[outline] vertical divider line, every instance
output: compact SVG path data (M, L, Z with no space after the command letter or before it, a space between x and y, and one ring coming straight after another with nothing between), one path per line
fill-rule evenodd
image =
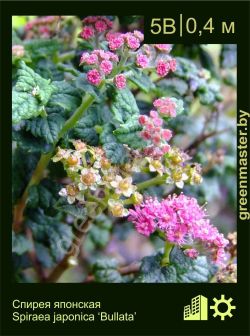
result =
M183 15L184 14L180 13L180 37L182 37L183 33Z

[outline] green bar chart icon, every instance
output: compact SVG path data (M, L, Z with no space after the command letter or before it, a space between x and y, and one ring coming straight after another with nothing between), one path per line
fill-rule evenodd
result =
M184 306L184 310L183 314L184 320L208 320L208 299L205 297L201 295L199 295L191 299L191 305Z

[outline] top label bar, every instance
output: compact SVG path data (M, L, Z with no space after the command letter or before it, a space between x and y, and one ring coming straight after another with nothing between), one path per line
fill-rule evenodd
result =
M146 43L222 43L237 43L238 39L247 34L246 29L247 12L249 8L249 3L240 3L237 9L234 4L218 2L214 4L206 2L202 3L203 10L193 2L187 3L175 3L171 2L167 4L163 2L161 6L161 12L159 16L159 8L152 8L150 15L145 15L145 23L144 27Z

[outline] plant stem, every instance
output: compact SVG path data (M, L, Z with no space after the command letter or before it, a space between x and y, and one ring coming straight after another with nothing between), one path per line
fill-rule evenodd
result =
M166 240L165 246L164 253L163 257L161 261L161 266L165 266L169 265L170 261L170 253L174 245L170 243L167 241Z
M28 191L31 186L34 185L38 184L43 177L44 175L44 171L48 164L54 152L50 152L46 154L42 154L40 159L38 162L36 167L26 188L25 189L23 194L19 202L15 205L14 209L13 222L13 230L16 232L20 231L22 222L23 222L23 213L26 206L26 204L28 196Z
M76 259L79 253L80 247L86 235L91 224L91 221L92 220L88 219L82 223L75 233L75 235L70 248L61 261L55 267L45 281L47 283L53 283L57 282L57 281L67 269L71 267L70 261L70 257Z
M62 63L58 63L57 65L57 69L63 71L63 72L67 72L73 75L73 76L77 76L78 75L78 71L74 69L75 68L69 66Z
M66 52L58 55L57 58L58 62L62 62L70 60L75 57L75 51L68 51L70 52Z
M114 77L115 76L123 69L128 58L128 51L125 51L122 55L120 61L117 66L112 72L111 77Z
M74 127L74 126L77 122L83 115L84 112L91 106L95 99L94 97L88 94L87 94L83 97L81 105L77 108L73 115L68 119L61 130L58 135L58 140L70 129Z
M42 154L40 159L24 192L20 200L16 205L14 209L13 220L13 229L16 233L21 230L21 225L23 221L23 213L26 205L28 194L28 190L31 186L39 183L43 177L44 171L49 163L54 151L56 144L55 144L50 152L45 154ZM72 116L68 119L61 130L58 135L57 142L63 137L68 130L74 127L78 120L82 117L84 113L91 105L95 100L95 98L89 94L86 94L83 98L80 106L76 110ZM100 84L99 88L102 89L105 83L104 81Z
M157 176L146 181L142 182L138 184L137 185L137 190L139 191L150 187L156 185L162 184L163 181L164 183L166 178L167 176L168 175L164 175L160 176Z
M207 134L202 134L195 139L189 146L185 148L185 152L186 151L190 152L191 150L198 149L196 148L200 146L201 142L202 143L209 138L216 136L229 131L232 130L229 128L225 128L218 131L213 131Z
M99 37L98 34L96 34L95 39L95 47L96 49L100 49Z
M97 203L99 204L104 208L106 208L107 205L106 202L102 201L103 200L99 198L92 195L88 195L87 197L88 201L92 201Z

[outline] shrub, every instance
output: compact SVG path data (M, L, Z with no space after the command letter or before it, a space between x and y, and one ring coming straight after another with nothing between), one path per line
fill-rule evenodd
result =
M233 178L235 173L234 150L228 131L233 127L225 102L233 109L235 102L224 99L228 92L235 92L233 77L236 63L233 63L234 48L221 47L220 61L221 67L217 65L207 46L198 45L145 44L141 17L121 17L89 16L85 18L48 16L28 20L25 26L14 29L12 53L13 69L13 102L12 109L13 131L13 259L15 267L14 275L17 282L54 282L61 281L136 282L185 282L236 281L236 275L225 276L235 259L235 250L220 230L227 234L233 227L213 224L205 207L206 199L214 205L221 191L226 194L230 183L225 176L223 188L219 176L226 173ZM125 238L129 236L135 237L134 248L137 261L129 255L129 247L121 254ZM235 194L232 189L224 205L233 202ZM230 68L226 68L226 58L230 57ZM228 124L221 128L220 123Z

